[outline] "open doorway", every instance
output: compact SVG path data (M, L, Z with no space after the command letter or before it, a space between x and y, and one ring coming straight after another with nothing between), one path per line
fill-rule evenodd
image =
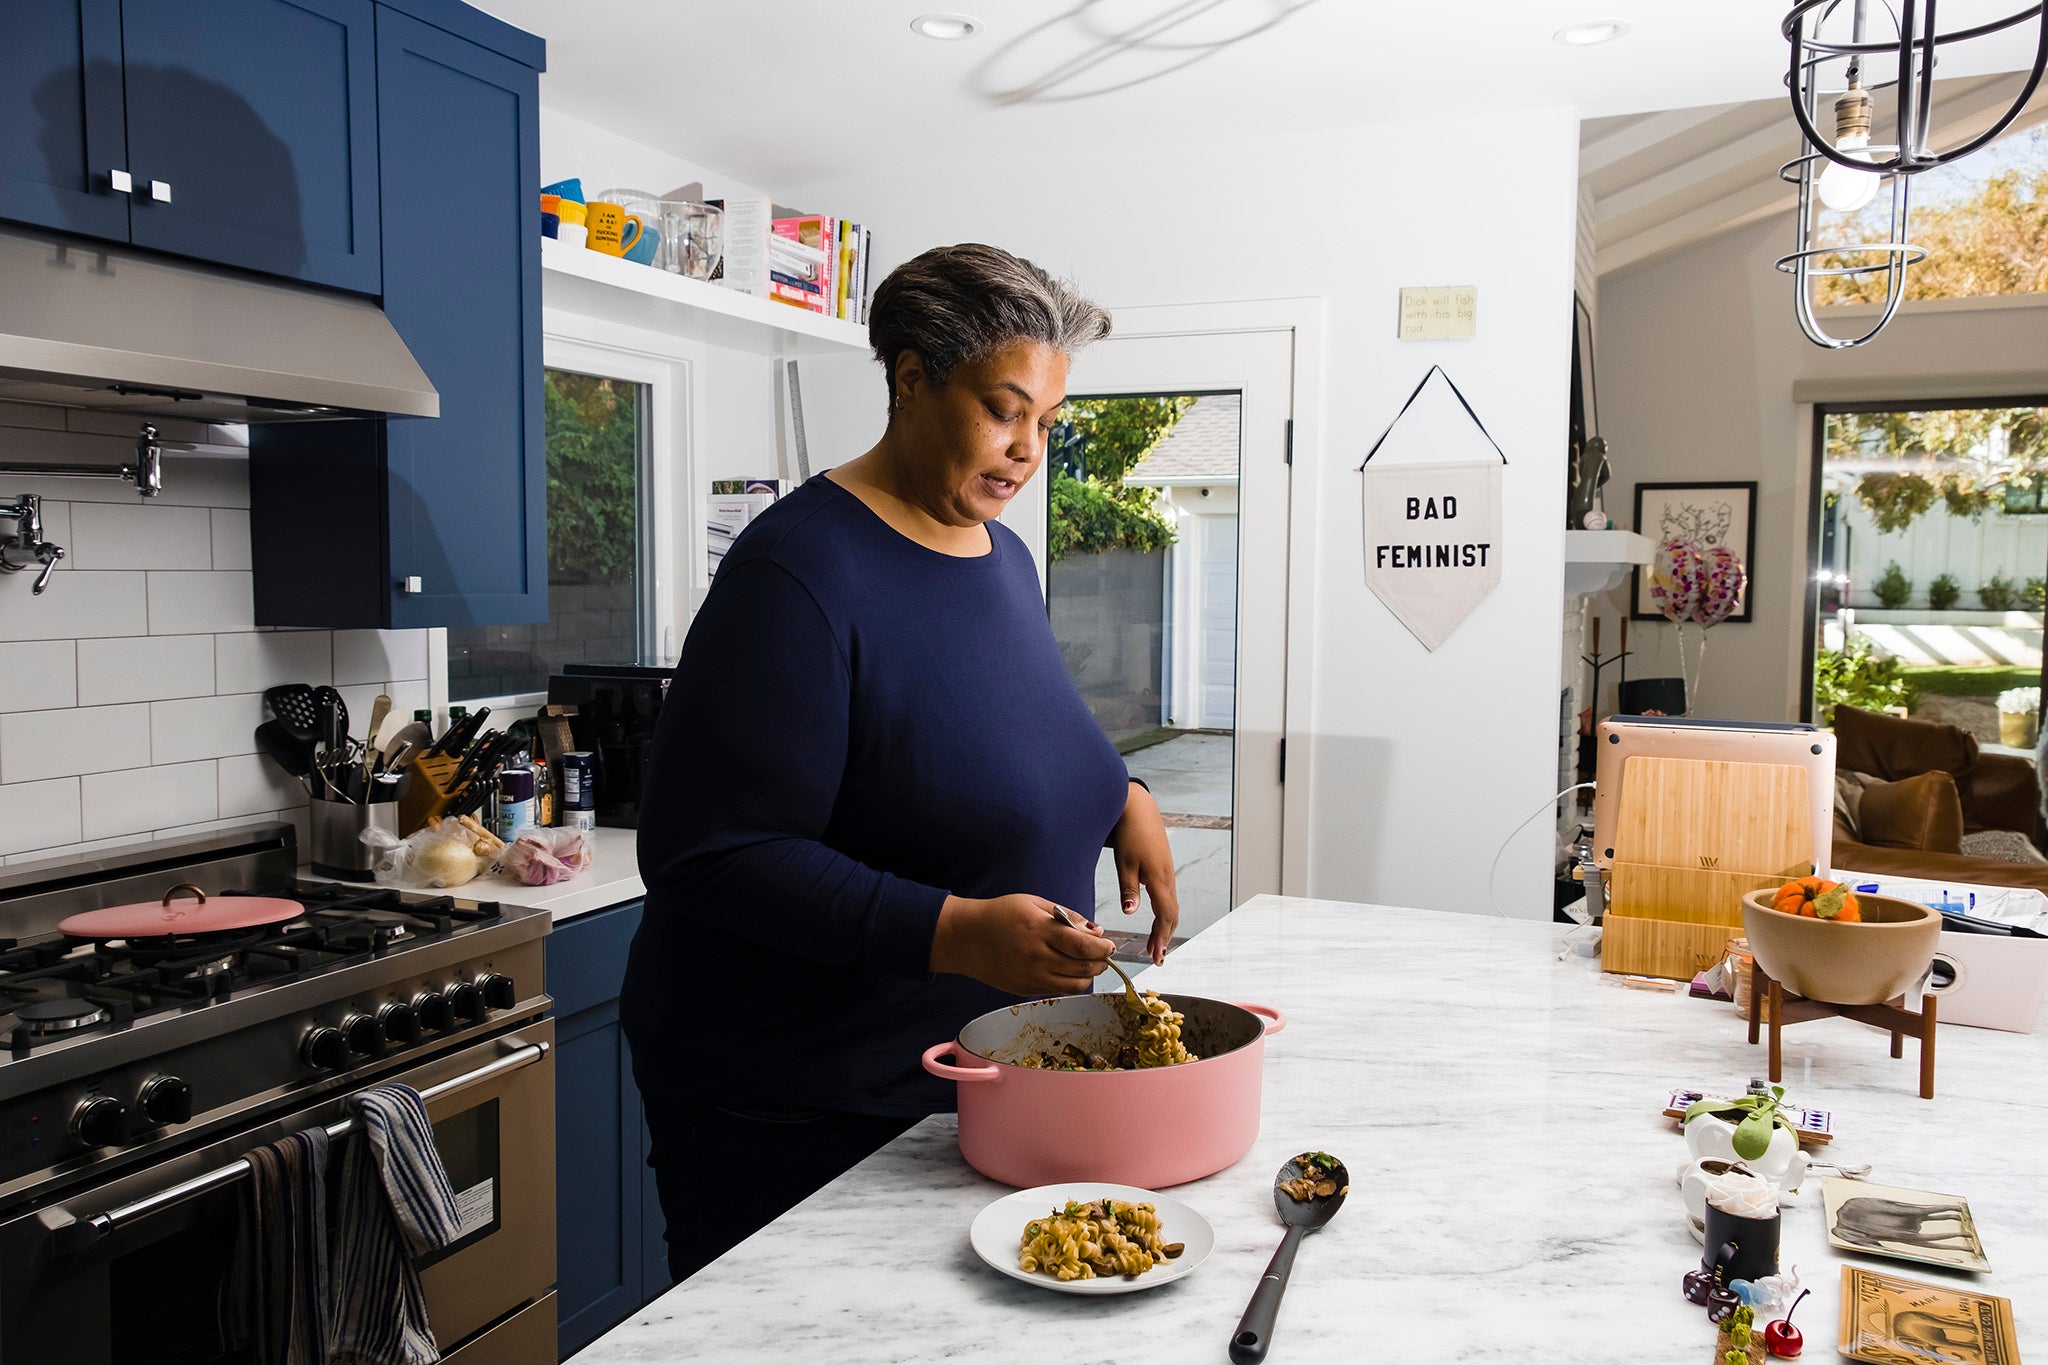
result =
M1232 805L1237 667L1238 543L1241 395L1234 393L1090 396L1071 401L1048 452L1047 598L1052 627L1071 674L1098 722L1161 807L1174 853L1183 938L1214 923L1231 909ZM1098 872L1097 919L1128 944L1113 864L1106 855Z

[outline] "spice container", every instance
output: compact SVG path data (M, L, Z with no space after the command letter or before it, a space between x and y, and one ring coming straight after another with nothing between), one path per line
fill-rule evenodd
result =
M498 776L498 799L495 834L510 843L519 832L533 825L535 812L535 785L533 768L524 766L508 766Z

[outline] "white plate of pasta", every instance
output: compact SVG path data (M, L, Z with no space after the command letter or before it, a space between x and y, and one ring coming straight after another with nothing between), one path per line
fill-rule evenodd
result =
M970 1227L971 1246L991 1267L1012 1278L1058 1292L1088 1295L1119 1294L1170 1283L1191 1273L1213 1251L1215 1236L1209 1221L1186 1204L1141 1188L1105 1182L1069 1182L1016 1191L983 1208Z

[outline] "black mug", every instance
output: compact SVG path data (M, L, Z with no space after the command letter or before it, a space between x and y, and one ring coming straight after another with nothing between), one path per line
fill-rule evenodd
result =
M1731 1286L1735 1280L1754 1281L1777 1274L1781 1218L1778 1214L1766 1219L1751 1219L1730 1214L1716 1207L1709 1201L1706 1207L1704 1236L1706 1251L1700 1267L1711 1276L1719 1268L1719 1283Z

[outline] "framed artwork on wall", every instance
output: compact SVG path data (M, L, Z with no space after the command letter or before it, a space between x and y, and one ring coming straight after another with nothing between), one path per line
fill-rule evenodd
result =
M1725 621L1744 624L1752 619L1752 594L1755 587L1755 504L1758 484L1754 481L1638 484L1635 489L1634 526L1637 532L1659 543L1673 539L1689 541L1704 551L1719 544L1739 554L1748 577L1736 609ZM1634 573L1631 617L1638 620L1660 621L1665 619L1651 602L1649 573L1639 566Z

